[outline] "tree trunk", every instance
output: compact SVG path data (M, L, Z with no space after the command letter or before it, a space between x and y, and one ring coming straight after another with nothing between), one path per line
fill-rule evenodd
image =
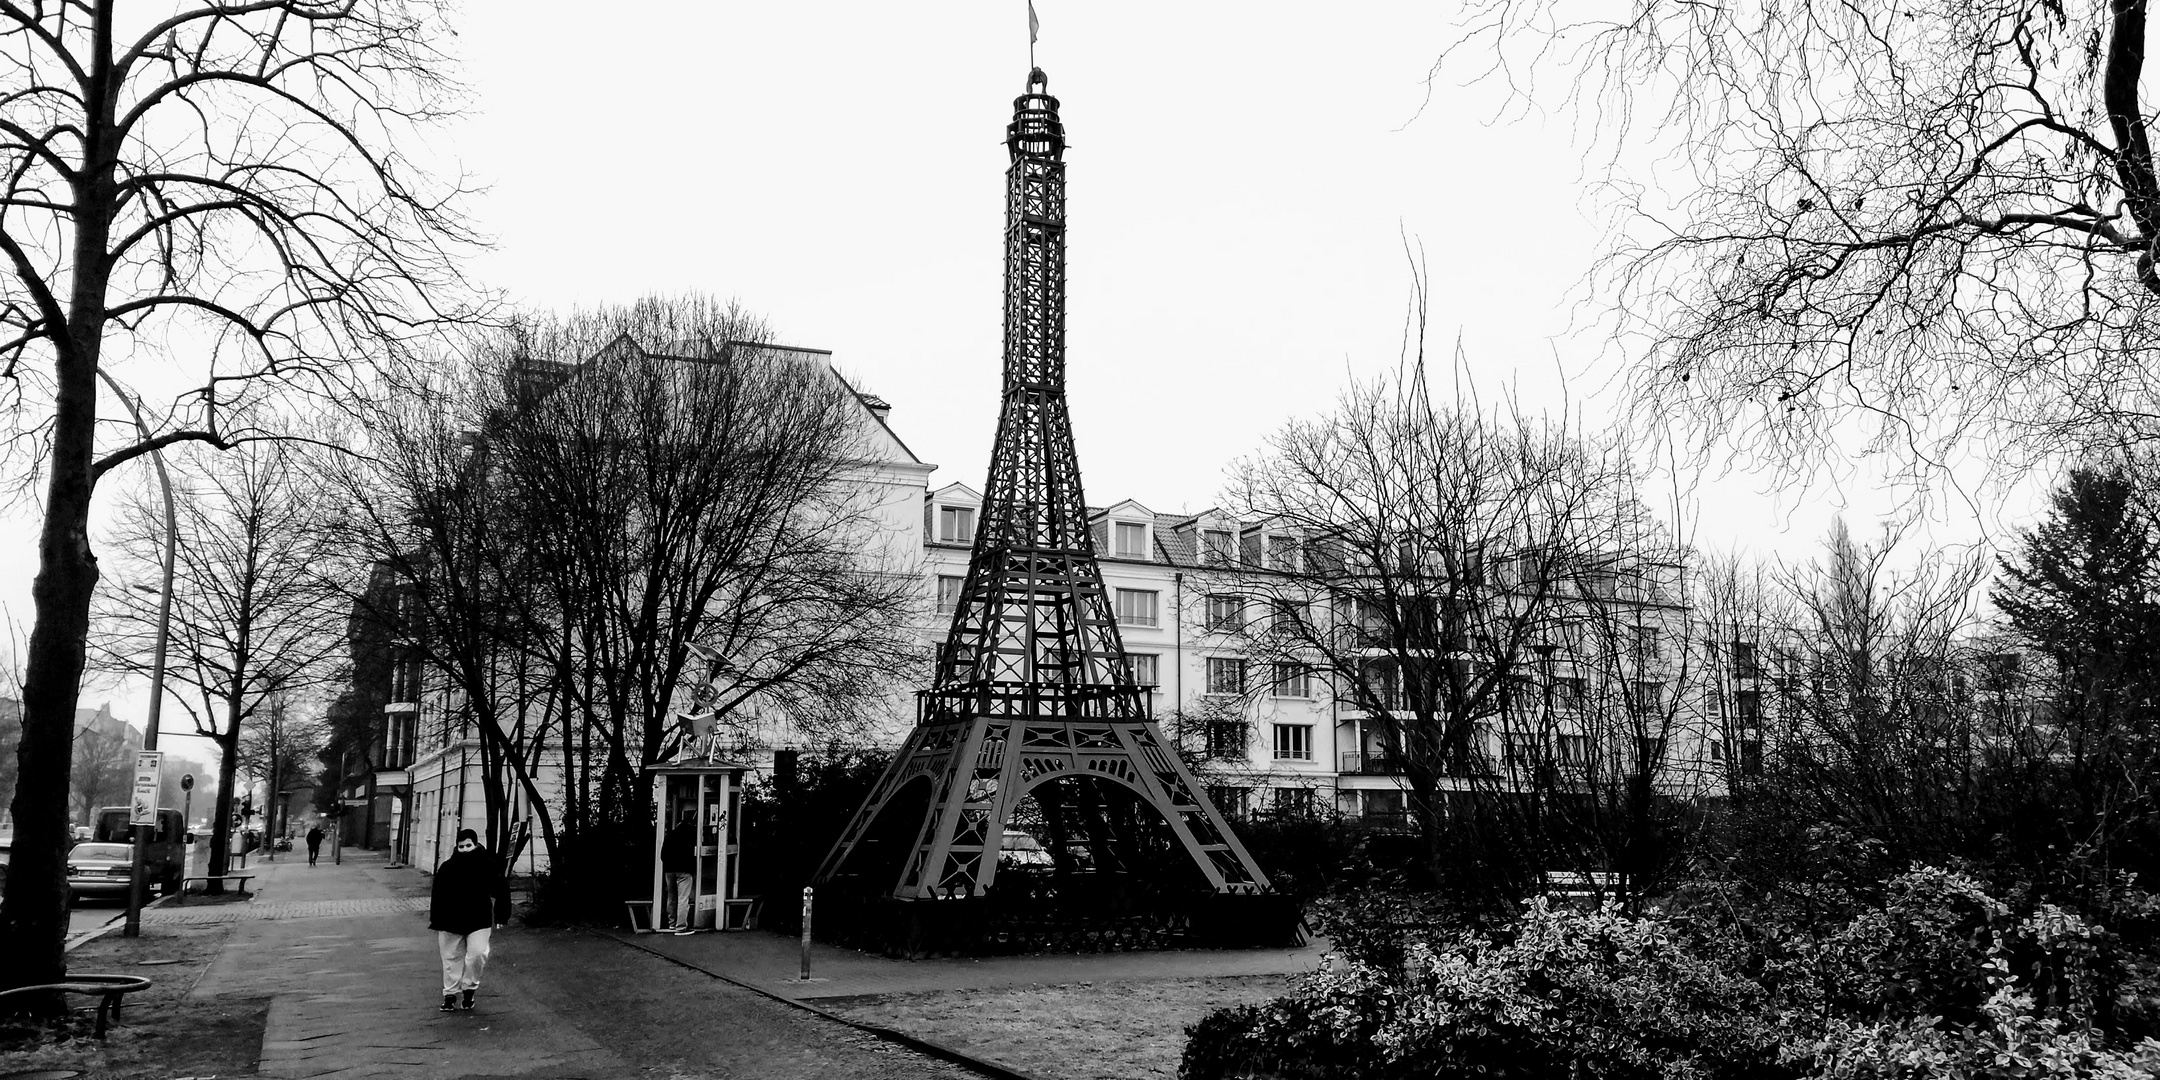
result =
M209 870L212 880L206 883L206 892L214 895L223 893L222 883L216 877L229 873L232 837L232 819L235 802L235 784L238 754L238 722L234 721L226 732L215 739L221 749L216 814L213 822Z
M94 9L83 161L68 196L78 211L69 261L72 276L63 323L56 305L41 313L53 321L54 372L50 470L38 550L39 570L33 585L34 621L26 655L18 781L11 809L16 826L0 928L0 989L57 980L66 973L64 946L68 917L65 862L68 845L68 787L72 769L74 721L98 565L89 541L88 524L95 485L97 379L109 269L106 257L117 145L112 116L111 4Z

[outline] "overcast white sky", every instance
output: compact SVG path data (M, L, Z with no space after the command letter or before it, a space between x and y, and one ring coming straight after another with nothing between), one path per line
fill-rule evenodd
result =
M1323 410L1348 377L1388 370L1401 355L1412 282L1404 244L1421 245L1432 282L1430 337L1443 355L1457 338L1487 394L1518 384L1530 403L1556 406L1564 391L1594 419L1608 406L1602 338L1569 332L1604 223L1587 200L1582 150L1565 115L1501 116L1494 90L1425 80L1449 32L1449 5L1037 0L1043 28L1036 52L1069 131L1069 388L1087 493L1097 505L1132 496L1160 512L1211 506L1227 461L1253 450L1288 418ZM469 209L496 242L476 276L539 308L624 302L650 292L710 292L767 315L784 343L832 350L841 370L894 405L893 427L937 472L932 483L981 483L996 414L1005 125L1029 68L1024 0L793 3L657 0L607 9L535 0L476 0L465 13L456 46L475 94L473 116L448 144L488 189ZM1841 497L1756 480L1728 485L1694 531L1705 546L1804 553ZM18 511L0 589L10 617L28 626L33 525ZM142 694L120 689L116 709L139 719Z

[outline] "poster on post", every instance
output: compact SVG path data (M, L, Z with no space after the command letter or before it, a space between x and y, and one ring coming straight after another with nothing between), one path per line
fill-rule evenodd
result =
M135 763L130 824L155 826L157 801L161 777L162 751L137 751Z

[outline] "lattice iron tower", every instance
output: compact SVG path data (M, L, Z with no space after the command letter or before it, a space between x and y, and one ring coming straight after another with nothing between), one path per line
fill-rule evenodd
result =
M984 895L994 882L1003 832L1031 792L1058 836L1052 852L1060 872L1171 876L1198 893L1267 894L1269 884L1152 720L1149 690L1134 679L1100 573L1082 490L1065 394L1065 138L1055 99L1040 68L1032 70L1008 130L1002 410L971 561L930 690L920 694L918 724L820 868L818 882L852 879L862 890L898 900L941 900Z

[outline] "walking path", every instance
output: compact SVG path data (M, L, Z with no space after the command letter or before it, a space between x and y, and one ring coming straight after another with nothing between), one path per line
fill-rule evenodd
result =
M903 962L819 944L812 949L812 979L799 979L799 943L767 932L642 935L513 927L500 933L475 1012L440 1013L434 934L425 927L429 877L411 868L391 868L380 853L348 851L341 866L326 855L313 867L301 852L249 863L256 896L247 902L177 905L165 900L143 912L146 926L230 924L232 934L186 993L187 1000L223 1004L269 999L257 1073L291 1080L370 1077L465 1078L623 1076L804 1078L842 1075L938 1080L1017 1073L942 1045L837 1015L843 998L1043 985L1292 973L1317 966L1321 949L1106 954Z
M426 882L416 871L390 869L381 854L351 851L340 866L326 856L311 868L303 853L253 865L258 900L212 907L160 906L145 921L180 922L232 920L243 924L194 988L190 998L271 996L258 1073L271 1077L317 1077L623 1074L635 1070L551 1010L532 1000L528 988L496 971L484 987L482 1016L429 1011L438 1000L439 970L433 933L425 928Z

